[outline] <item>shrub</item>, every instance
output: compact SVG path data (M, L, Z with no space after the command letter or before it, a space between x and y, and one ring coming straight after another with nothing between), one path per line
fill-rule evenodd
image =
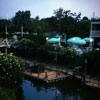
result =
M11 53L12 54L6 54L0 53L0 80L1 80L5 83L10 86L14 86L21 83L23 78L23 72L22 74L23 67L22 69L22 64L21 60L16 57Z
M49 62L53 62L55 57L55 54L51 53L49 53L49 51L53 51L53 48L52 47L44 46L42 47L38 50L38 59Z
M0 86L0 100L16 100L16 89L5 88L5 87Z
M95 75L100 75L100 52L95 51L85 54L86 58L87 58L87 62L86 67L88 72Z
M84 72L86 68L86 71L87 73L95 76L100 75L100 66L99 68L100 64L99 66L100 60L100 52L94 51L86 53L85 53L80 56L77 60L76 63L77 61L77 65L82 66L81 71ZM88 62L85 62L85 58L87 61Z

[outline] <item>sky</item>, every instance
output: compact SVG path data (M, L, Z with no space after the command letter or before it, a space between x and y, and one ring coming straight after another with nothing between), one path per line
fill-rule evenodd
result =
M23 11L30 10L31 13L31 17L34 18L37 16L39 16L41 18L45 18L49 17L54 16L54 10L61 8L63 8L65 10L71 10L72 13L76 12L78 14L80 12L82 13L82 17L87 16L89 18L93 17L93 12L95 12L95 17L97 17L95 18L100 17L100 0L0 0L0 18L9 18L7 19L14 17L16 12L20 11L19 10Z

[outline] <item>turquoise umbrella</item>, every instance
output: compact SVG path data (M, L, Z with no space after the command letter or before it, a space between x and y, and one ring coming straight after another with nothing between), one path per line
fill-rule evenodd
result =
M69 39L68 38L67 43L72 44L83 45L87 43L79 37L73 37Z
M62 38L62 35L56 35L55 38Z
M48 40L47 39L47 43L55 43L60 42L60 40L56 38L52 38Z
M100 46L100 42L98 42L97 45Z
M82 39L87 42L94 41L94 39L92 38L87 37Z
M82 40L78 40L80 41L76 41L75 44L82 45L86 44L86 41Z

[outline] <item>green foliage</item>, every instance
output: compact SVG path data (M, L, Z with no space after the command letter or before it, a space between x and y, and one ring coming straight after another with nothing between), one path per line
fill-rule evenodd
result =
M19 40L19 41L14 44L13 45L13 46L17 46L16 50L16 54L21 56L28 57L26 56L34 58L37 54L37 51L40 46L42 43L40 45L38 41L37 43L38 38L36 41L35 39L37 38L34 39L35 38L31 36L29 36L24 38L23 38ZM33 40L33 39L35 40L34 41ZM40 39L40 41L41 41L41 40Z
M27 28L27 24L29 24L30 20L30 15L31 17L30 11L19 11L17 12L16 13L16 14L14 18L13 17L13 22L18 28L22 26L26 28L25 29Z
M74 55L76 54L76 52L73 48L69 47L66 48L66 53L70 53Z
M33 45L35 45L35 44L32 40L23 38L19 41L18 46L18 48L24 50L29 50L29 51L33 49Z
M75 50L69 47L66 48L66 49L64 61L66 65L71 65L71 66L75 64L75 62L77 55Z
M53 51L54 49L54 48L47 46L42 46L44 47L40 47L40 49L38 51L38 59L42 59L41 60L53 63L54 62L55 54L53 53L49 53L49 51Z
M5 33L6 33L6 29L5 29L7 26L7 30L9 34L12 32L14 32L14 24L10 21L12 20L0 19L0 32Z
M9 89L11 88L7 88L0 86L0 100L16 100L16 89L11 89L13 88Z
M57 52L65 53L66 52L66 48L60 47L62 46L57 46L56 49Z
M38 57L39 59L53 63L56 63L56 58L57 60L57 64L67 65L71 65L75 64L76 56L77 58L76 51L71 48L67 47L69 48L63 48L59 46L57 46L56 52L54 48L55 47L51 47L47 46L45 47L41 47L38 52Z
M6 38L6 36L5 32L0 32L0 38Z
M43 49L47 51L54 51L54 47L52 46L43 46Z
M31 18L31 14L30 11L20 11L16 12L15 16L10 20L5 20L1 19L0 22L0 32L5 32L5 27L7 24L8 28L8 32L11 33L16 32L20 32L21 30L22 25L23 27L23 31L26 32L33 33L37 33L39 37L39 35L45 35L43 34L53 32L58 33L62 33L60 34L66 33L68 38L71 37L76 36L85 37L89 36L90 32L90 26L91 20L89 20L86 16L82 18L81 17L81 12L77 13L79 14L74 13L69 10L65 10L61 8L60 8L56 10L54 10L54 13L56 15L48 18L39 19L38 15L36 18ZM99 21L100 19L98 20L96 21Z
M23 69L21 60L14 56L12 55L14 54L6 54L0 53L0 80L1 80L9 86L14 86L21 83L23 78Z
M96 51L92 51L94 52L90 52L86 54L83 55L85 56L87 60L87 65L86 63L87 70L88 72L93 74L96 75L100 75L100 52Z
M86 71L87 73L95 76L100 75L100 69L99 65L100 59L100 52L94 51L86 53L85 53L80 56L77 56L76 62L75 65L80 66L81 66L83 67L79 70L84 72L86 67ZM84 61L87 60L87 62Z
M34 41L34 43L41 45L45 43L46 41L45 37L41 34L36 34L38 35L28 35L21 38L22 40L22 38L29 39L33 41Z

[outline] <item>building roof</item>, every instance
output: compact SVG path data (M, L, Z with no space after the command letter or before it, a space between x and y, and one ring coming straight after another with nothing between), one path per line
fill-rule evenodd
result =
M91 22L91 24L100 24L100 22Z
M7 39L5 39L1 38L0 41L0 47L10 47L12 43L12 40L7 41L9 40Z

